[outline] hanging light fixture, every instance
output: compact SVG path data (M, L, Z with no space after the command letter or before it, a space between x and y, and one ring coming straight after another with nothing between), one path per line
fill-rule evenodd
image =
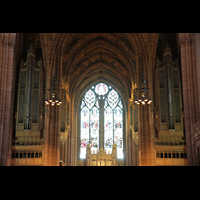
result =
M144 76L142 76L141 82L141 86L139 88L135 88L136 92L135 93L135 103L139 105L139 104L143 105L150 104L152 101L150 97L148 99L147 92L150 88L147 88L146 86L146 82ZM137 95L138 93L138 97Z
M51 92L51 94L50 98L45 100L45 104L47 105L51 104L50 105L54 106L55 104L58 105L62 104L62 102L60 98L59 100L59 95L57 86L56 85L56 81L55 77L53 77L51 83L51 87L50 89L46 89Z

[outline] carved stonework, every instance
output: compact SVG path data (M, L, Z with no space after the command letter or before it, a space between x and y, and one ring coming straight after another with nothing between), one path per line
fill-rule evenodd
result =
M106 154L106 150L105 150L101 147L97 152L97 154L92 154L91 152L91 148L89 144L87 146L86 163L87 166L118 166L117 153L117 151L116 144L113 144L112 153L113 154Z

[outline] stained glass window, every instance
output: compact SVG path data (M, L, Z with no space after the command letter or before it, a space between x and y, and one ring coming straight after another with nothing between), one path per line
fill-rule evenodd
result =
M106 149L106 153L110 153L109 154L112 152L113 138L113 110L109 107L107 107L104 112L104 149Z
M90 116L91 114L90 121L90 126L91 132L90 141L92 153L97 153L97 149L99 149L99 112L98 108L94 107L91 109Z
M112 89L109 94L108 97L108 101L110 105L112 108L113 110L117 104L119 100L119 98L117 92L113 89Z
M95 102L95 97L94 93L91 89L86 93L85 98L85 102L88 108L91 109Z
M80 154L80 158L85 158L86 154L86 147L88 143L89 145L89 109L86 107L84 107L81 111L81 145Z
M103 147L106 151L107 154L111 154L112 150L113 144L117 144L117 157L121 159L123 158L123 105L120 97L116 90L104 83L100 83L91 87L85 94L82 100L80 108L81 110L81 118L80 123L81 121L80 142L80 158L86 158L86 148L89 143L91 147L91 153L95 155L100 147L100 138L104 138L104 142ZM102 125L103 130L100 131L100 120ZM103 134L103 137L100 137L100 132Z
M98 83L100 84L96 85L95 90L96 93L100 95L105 95L108 91L108 86L107 85L103 83Z
M123 158L123 131L122 110L119 106L117 106L114 111L114 136L115 136L114 138L114 142L117 146L117 154L118 158Z

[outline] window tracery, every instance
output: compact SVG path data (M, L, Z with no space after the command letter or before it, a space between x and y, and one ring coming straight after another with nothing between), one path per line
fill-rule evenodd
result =
M108 85L104 83L99 83L99 84L92 86L85 94L82 100L80 108L81 108L81 116L80 145L80 158L86 158L86 148L89 143L91 147L91 152L96 154L100 146L100 132L103 133L104 143L103 147L106 151L107 154L112 154L112 149L113 143L117 145L117 157L123 159L123 107L121 99L119 95L115 89ZM101 127L100 126L100 120L101 120L103 131L100 131Z

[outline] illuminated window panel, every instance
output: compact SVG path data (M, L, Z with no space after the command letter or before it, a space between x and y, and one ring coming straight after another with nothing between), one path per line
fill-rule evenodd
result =
M99 133L101 132L103 134L104 142L103 147L106 151L107 155L112 153L113 142L117 145L117 156L119 159L123 159L123 105L120 97L116 90L115 90L110 86L104 83L100 83L91 87L85 94L83 98L80 106L81 112L81 118L80 123L81 121L80 141L81 145L80 150L80 158L86 158L86 148L90 139L91 151L92 154L96 154L99 148L100 143L99 142L100 137ZM100 119L105 121L102 121L104 130L100 130ZM103 117L100 115L104 115Z
M90 118L90 140L91 150L93 154L96 154L98 149L99 149L99 110L95 107L93 107L90 112L91 117Z
M91 109L95 103L95 94L94 93L91 89L86 93L85 98L85 102L88 108Z
M86 104L85 103L82 99L81 108L84 108L82 107Z
M119 98L117 92L113 89L112 89L109 94L108 96L108 100L109 104L113 110L115 107L118 103Z
M123 107L121 100L119 100L118 106L119 104L120 108L124 108Z
M95 90L96 94L101 95L105 95L108 91L108 86L107 85L103 83L99 83L95 88Z
M106 153L108 154L111 154L112 153L113 139L113 110L109 107L107 107L104 112L104 149L106 149Z
M114 111L114 142L117 146L117 157L119 158L123 158L123 117L121 108L118 106L117 106Z
M89 145L89 109L86 107L84 107L81 111L81 138L80 136L81 140L80 154L80 158L85 158L86 156L86 148L88 143Z

